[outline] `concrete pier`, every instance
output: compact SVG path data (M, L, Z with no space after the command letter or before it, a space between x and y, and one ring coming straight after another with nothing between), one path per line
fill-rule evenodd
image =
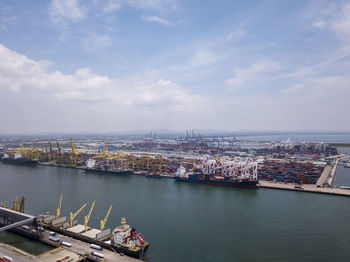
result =
M259 183L261 188L269 188L274 189L289 190L303 192L316 193L333 195L346 196L350 196L350 190L338 188L326 187L318 187L315 185L304 185L300 187L302 188L296 188L294 184L288 184L276 182L264 181L260 181Z
M89 243L84 242L73 238L56 233L53 239L50 239L49 231L39 228L36 222L37 217L22 213L6 208L0 208L0 221L2 225L4 225L3 229L6 229L12 225L19 225L13 230L19 234L54 247L54 249L38 256L34 256L7 244L0 244L0 257L6 256L10 257L15 261L37 261L41 262L64 261L82 261L86 258L90 257L94 261L107 261L116 262L139 261L138 259L132 258L127 256L123 256L116 252L107 249L99 250L91 249ZM102 259L92 255L92 252L96 252L103 254L104 258ZM17 223L22 221L26 223L25 228ZM70 243L70 246L63 246L62 242Z

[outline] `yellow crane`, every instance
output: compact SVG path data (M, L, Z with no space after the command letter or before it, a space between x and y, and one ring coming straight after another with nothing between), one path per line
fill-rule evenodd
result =
M94 200L91 206L87 215L87 216L84 217L84 220L85 232L87 232L87 225L91 215L93 209L95 204L95 202Z
M55 216L56 219L60 217L60 213L62 204L62 199L63 197L61 193L60 195L58 203L58 206L56 210L56 218Z
M71 165L72 166L76 167L77 158L77 154L73 139L73 138L70 139L71 145L71 151L72 149L71 160L72 160Z
M59 145L58 141L55 143L57 143L58 157L58 163L61 164L61 149Z
M50 142L49 142L50 156L50 162L52 162L54 158L53 155L52 143Z
M102 231L104 230L105 226L106 223L112 208L112 204L111 204L104 219L100 221L100 230Z
M70 218L69 223L70 227L73 227L74 218L85 208L86 204L86 202L80 209L73 214L74 213L70 212Z

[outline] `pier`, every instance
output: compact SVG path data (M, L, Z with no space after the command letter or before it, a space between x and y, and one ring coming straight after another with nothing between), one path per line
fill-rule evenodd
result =
M344 196L350 196L350 190L346 189L337 188L331 187L318 187L314 185L303 185L299 187L293 184L289 184L276 182L266 181L260 181L259 183L261 188L268 188L273 189L288 190L302 192L316 193L333 195Z

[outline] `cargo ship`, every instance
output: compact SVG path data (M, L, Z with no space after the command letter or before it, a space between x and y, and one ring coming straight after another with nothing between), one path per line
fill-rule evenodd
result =
M155 173L147 173L145 176L148 178L162 178L162 177L159 172Z
M95 166L95 160L91 159L88 159L85 164L86 167L84 169L85 172L111 174L121 176L125 176L130 175L132 174L132 170L127 168L120 168L106 167L102 166L98 167Z
M4 155L1 159L0 157L0 162L4 163L5 164L21 165L30 166L35 166L39 164L39 161L37 160L26 159L21 157L21 154L16 154L12 157L11 158L8 154L4 154Z
M182 166L177 170L175 178L177 182L185 182L190 183L212 185L221 186L242 188L257 189L259 188L259 183L257 175L257 163L247 159L243 161L239 158L233 160L225 159L218 160L210 159L204 159L201 163L194 167L192 172L186 172L185 168Z
M149 247L149 242L143 239L142 235L136 232L136 230L126 223L126 219L122 217L121 221L121 225L115 228L107 237L102 240L99 240L95 238L91 238L78 233L73 232L60 226L55 226L50 222L43 222L42 225L45 229L83 241L89 243L92 248L100 250L104 248L116 252L132 257L139 259L142 259Z
M101 169L95 168L85 168L84 170L85 172L96 173L113 174L113 175L126 176L132 174L132 170L129 169L119 168L114 169L110 168Z

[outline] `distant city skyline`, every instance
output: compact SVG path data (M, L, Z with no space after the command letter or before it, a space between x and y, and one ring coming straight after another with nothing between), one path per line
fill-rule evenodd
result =
M187 130L212 129L216 130L283 131L311 130L350 131L349 113L350 109L350 3L346 1L228 1L132 0L77 0L25 1L0 1L0 105L1 123L0 134L19 133L103 133L133 130Z

